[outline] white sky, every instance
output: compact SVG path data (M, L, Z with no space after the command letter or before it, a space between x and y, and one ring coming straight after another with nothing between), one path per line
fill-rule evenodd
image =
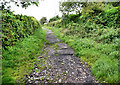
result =
M39 20L43 17L47 17L48 20L53 17L59 14L59 16L63 15L59 12L59 1L61 0L43 0L45 1L40 1L40 3L39 7L38 7L34 5L29 6L27 9L24 9L20 7L18 7L11 3L12 5L12 6L11 10L16 12L13 13L17 14L21 14L30 16L34 16L37 20Z

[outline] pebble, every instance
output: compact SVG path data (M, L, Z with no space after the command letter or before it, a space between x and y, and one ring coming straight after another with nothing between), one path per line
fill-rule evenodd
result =
M33 79L38 80L40 79L37 77Z
M71 73L74 74L74 72Z
M68 71L65 72L68 73Z
M83 74L86 74L84 71Z
M82 68L78 69L82 72L83 71Z
M65 74L64 74L65 76L67 75Z
M35 68L35 70L38 70L38 68Z
M103 81L104 83L106 82L104 81Z
M38 81L35 81L35 83L38 83Z
M57 82L58 81L54 82L57 83Z
M61 70L62 69L59 69L59 73Z
M53 80L53 78L50 79Z
M30 82L32 80L29 79L28 81Z
M38 76L39 75L38 72L34 75Z
M30 76L27 77L30 78Z
M59 79L59 83L61 83L61 79Z

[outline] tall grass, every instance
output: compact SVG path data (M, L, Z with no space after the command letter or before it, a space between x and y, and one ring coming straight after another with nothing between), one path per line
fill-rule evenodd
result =
M35 62L36 64L37 58L37 54L38 56L41 52L42 47L45 40L46 35L44 31L40 28L36 30L34 35L32 35L23 39L23 40L15 43L17 44L13 46L9 46L7 51L3 49L2 54L3 55L2 64L3 69L2 70L2 81L3 85L5 83L21 83L25 81L23 80L25 76L26 75L30 73L34 67Z
M90 38L79 38L79 35L65 35L64 33L65 29L61 28L45 27L52 30L57 36L58 37L64 42L68 44L69 46L73 48L76 53L76 56L80 57L81 61L87 62L89 67L91 67L92 74L96 77L97 81L98 79L100 83L101 82L105 81L107 83L117 83L119 82L118 77L118 64L119 54L119 50L117 50L118 46L118 44L113 44L113 43L111 44L99 43Z

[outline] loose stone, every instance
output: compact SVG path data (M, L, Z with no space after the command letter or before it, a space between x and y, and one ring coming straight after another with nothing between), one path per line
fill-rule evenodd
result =
M60 78L59 83L61 83L61 79Z
M74 74L74 72L71 73Z

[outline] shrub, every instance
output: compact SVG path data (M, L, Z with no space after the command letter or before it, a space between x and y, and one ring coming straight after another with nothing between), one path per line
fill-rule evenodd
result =
M112 27L112 26L116 27L120 27L120 21L119 23L120 19L119 16L120 18L119 12L120 14L120 6L118 7L113 7L113 8L101 13L100 13L99 17L99 21L101 22L98 22L106 26Z
M12 13L7 13L6 14L5 9L2 14L2 21L3 19L2 26L2 47L6 49L7 49L8 46L12 46L18 41L23 39L24 38L29 36L30 35L34 34L35 30L39 28L40 28L40 23L33 17L31 17L24 15L25 16L21 15L16 15L11 12Z
M49 22L55 21L61 18L57 15L57 16L54 17L49 20Z
M72 21L77 22L80 16L79 14L70 14L69 16L69 20Z

